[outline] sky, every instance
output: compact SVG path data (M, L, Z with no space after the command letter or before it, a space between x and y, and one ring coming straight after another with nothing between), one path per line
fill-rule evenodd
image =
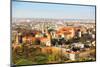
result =
M71 5L65 4L67 5L61 4L53 4L43 3L29 2L24 2L12 1L12 17L15 18L46 18L61 19L87 19L94 20L95 18L95 6L83 6L75 5Z

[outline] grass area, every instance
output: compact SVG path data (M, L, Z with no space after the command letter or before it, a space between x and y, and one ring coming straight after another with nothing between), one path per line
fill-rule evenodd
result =
M21 59L15 64L18 65L24 65L29 64L33 64L33 62L27 59Z

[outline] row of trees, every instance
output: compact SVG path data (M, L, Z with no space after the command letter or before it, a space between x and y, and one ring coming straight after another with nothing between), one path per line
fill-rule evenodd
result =
M26 64L38 64L51 63L59 63L63 61L68 60L68 58L67 58L60 52L56 53L52 52L48 52L44 53L42 52L42 48L39 46L36 47L32 45L33 46L30 45L22 44L21 47L16 49L17 50L12 49L12 55L13 59L12 57L13 64L23 65Z

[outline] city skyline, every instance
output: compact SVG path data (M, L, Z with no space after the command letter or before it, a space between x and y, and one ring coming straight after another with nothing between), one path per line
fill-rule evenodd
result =
M71 5L55 4L41 3L27 2L21 2L13 1L12 4L12 17L15 18L46 18L61 19L84 19L95 20L95 6L85 6Z
M11 48L12 50L11 55L12 53L11 62L12 66L33 65L50 64L65 63L69 63L88 62L92 61L90 62L96 61L96 24L95 6L78 5L60 4L49 3L31 2L13 1L12 4L12 13L11 20L12 18L11 25Z

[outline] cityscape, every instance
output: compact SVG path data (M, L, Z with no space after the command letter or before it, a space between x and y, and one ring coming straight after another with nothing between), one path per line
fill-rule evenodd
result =
M49 15L45 17L35 17L35 18L31 16L25 17L27 16L26 14L23 18L23 12L21 15L20 12L17 13L18 15L14 14L15 11L13 11L12 23L11 27L12 31L11 30L12 37L11 35L12 49L12 64L17 65L22 65L39 64L45 64L62 63L80 62L96 61L96 27L95 16L95 11L93 11L93 17L92 14L91 16L92 11L91 9L87 9L87 10L91 10L89 14L86 14L86 17L85 19L82 15L82 17L80 16L81 18L78 18L77 19L73 17L71 18L61 18L61 14L60 17L58 14L57 18L50 18L48 17ZM85 7L92 8L92 7L85 6ZM77 6L79 10L80 7ZM90 15L88 17L87 19L87 15ZM15 8L13 9L17 9L19 8ZM71 15L71 12L70 14L67 15ZM21 2L22 4L24 3L22 2ZM40 4L44 5L41 3L40 3ZM25 9L25 8L26 7L22 8ZM77 11L76 9L75 13ZM18 16L19 14L21 16ZM36 3L31 3L34 4ZM53 4L48 4L51 5ZM68 5L63 5L66 6ZM41 12L42 14L42 9ZM20 3L19 1L18 3ZM61 7L63 7L62 5ZM21 7L21 4L20 5ZM49 11L49 8L48 9ZM74 13L73 14L74 16Z

